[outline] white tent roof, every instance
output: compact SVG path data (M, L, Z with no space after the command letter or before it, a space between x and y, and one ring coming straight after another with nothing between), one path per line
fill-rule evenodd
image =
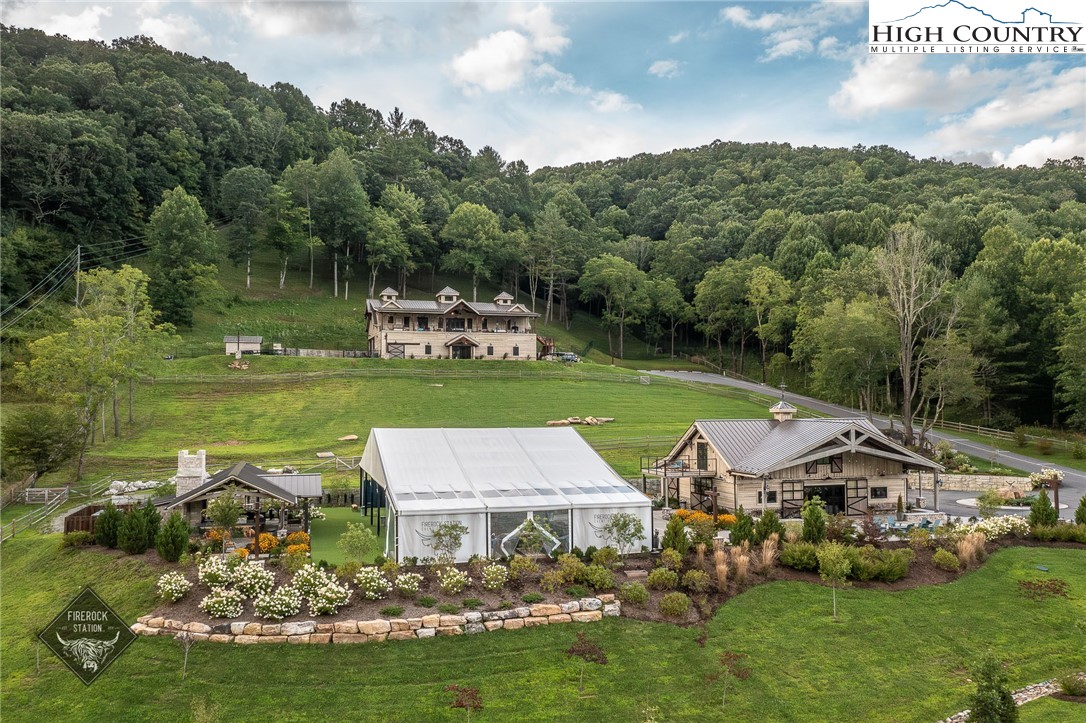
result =
M573 428L396 429L372 428L360 466L387 491L399 514L419 514L613 507L651 506L650 500L619 476Z

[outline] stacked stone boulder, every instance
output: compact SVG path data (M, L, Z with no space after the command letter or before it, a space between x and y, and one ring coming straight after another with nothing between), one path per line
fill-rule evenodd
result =
M432 637L482 633L554 624L596 622L605 617L621 616L621 604L611 593L602 595L556 604L544 603L498 611L466 612L460 615L431 614L418 618L394 619L352 620L324 623L309 621L274 623L236 622L211 625L200 622L185 622L152 615L141 616L132 627L133 632L146 636L190 634L195 640L221 643L250 644L288 643L299 644L356 643L408 640Z

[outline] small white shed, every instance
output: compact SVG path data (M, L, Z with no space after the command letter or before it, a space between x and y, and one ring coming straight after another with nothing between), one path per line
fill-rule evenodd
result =
M544 522L553 535L549 548L567 550L605 545L599 531L618 511L634 514L642 520L644 536L634 549L651 543L651 500L617 474L573 428L553 428L406 429L378 428L371 430L360 465L365 473L385 490L388 507L388 525L385 531L385 555L400 561L405 557L433 557L429 531L446 521L460 521L469 531L456 558L461 563L474 555L491 558L511 555L527 518Z
M234 356L238 354L261 354L262 336L236 335L224 335L225 355Z

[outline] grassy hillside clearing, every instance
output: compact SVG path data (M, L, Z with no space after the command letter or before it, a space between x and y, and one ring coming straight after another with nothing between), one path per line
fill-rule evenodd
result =
M832 621L828 589L807 583L779 582L756 587L723 606L708 625L704 648L696 644L701 630L615 618L587 627L555 626L477 636L351 646L229 646L199 644L191 651L187 682L180 682L181 649L168 638L139 639L89 691L53 656L43 652L41 673L35 672L33 634L88 582L129 621L153 606L153 580L162 571L150 562L95 552L58 552L56 536L31 536L5 543L2 581L4 718L10 721L81 720L191 720L195 711L211 712L214 719L295 721L313 718L371 720L463 720L463 712L449 709L445 684L456 683L479 687L485 707L477 720L640 720L654 707L657 720L825 720L932 721L969 706L969 665L988 648L1007 662L1011 685L1017 687L1086 666L1086 551L1018 547L998 552L984 567L950 584L891 593L875 590L848 590L838 593L841 622ZM577 695L577 666L563 655L579 629L599 641L611 662L586 671L586 695ZM720 687L705 680L723 650L746 653L753 673L747 681L730 683L726 712L720 709ZM1016 580L1038 577L1037 564L1069 583L1069 595L1033 602L1017 592Z

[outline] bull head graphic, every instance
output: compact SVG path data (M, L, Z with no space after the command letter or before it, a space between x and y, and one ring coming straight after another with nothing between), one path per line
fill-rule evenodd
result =
M85 671L96 672L117 643L119 639L119 631L111 641L82 638L71 641L67 641L60 637L59 633L55 634L57 639L63 647L64 654L81 665Z

